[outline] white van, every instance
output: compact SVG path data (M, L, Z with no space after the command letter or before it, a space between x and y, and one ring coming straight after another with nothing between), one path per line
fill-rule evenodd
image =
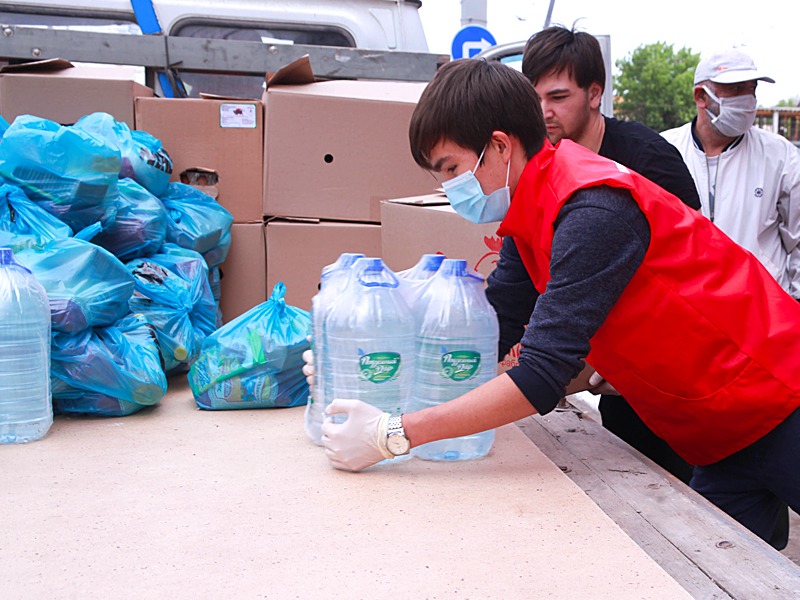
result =
M30 26L103 32L137 34L153 32L153 20L146 17L151 4L161 32L170 36L250 41L272 44L296 44L340 47L387 51L427 52L428 48L418 11L420 0L201 0L0 0L0 23L7 25ZM186 72L181 75L188 90L222 94L251 96L259 93L263 78L237 75L216 75ZM139 21L133 6L138 8Z

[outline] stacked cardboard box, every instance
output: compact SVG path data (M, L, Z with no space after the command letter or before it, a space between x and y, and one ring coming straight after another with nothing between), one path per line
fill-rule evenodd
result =
M136 70L129 67L74 66L62 58L0 67L0 114L10 123L19 115L28 114L51 120L63 125L71 125L85 115L96 112L105 112L132 128L134 127L134 99L138 97L153 97L153 90L134 81Z
M331 263L343 252L359 252L371 256L381 256L381 202L388 198L424 193L434 188L436 182L415 164L408 148L408 127L413 110L426 84L420 83L365 81L316 81L307 59L295 62L268 78L262 100L265 108L264 169L264 200L267 290L279 281L286 282L286 302L308 309L317 290L322 267Z

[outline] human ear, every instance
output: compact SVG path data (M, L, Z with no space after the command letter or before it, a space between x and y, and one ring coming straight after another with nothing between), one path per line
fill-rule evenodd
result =
M599 108L602 98L603 88L597 82L593 82L587 89L590 108L595 109Z
M708 106L709 99L708 95L702 85L703 84L699 84L694 87L693 93L694 99L697 106L701 108L707 108Z
M508 154L510 154L511 149L510 136L505 132L497 130L492 133L490 140L490 143L500 155L504 157Z

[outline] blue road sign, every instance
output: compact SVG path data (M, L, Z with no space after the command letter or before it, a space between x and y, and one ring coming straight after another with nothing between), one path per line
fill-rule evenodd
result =
M488 30L479 26L471 25L463 28L456 34L453 40L451 48L451 54L453 59L466 58L471 58L487 48L497 44L496 40Z

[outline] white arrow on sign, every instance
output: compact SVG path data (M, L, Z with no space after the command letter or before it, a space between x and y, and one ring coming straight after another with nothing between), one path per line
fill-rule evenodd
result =
M472 55L469 51L477 50L476 54L494 45L488 40L482 37L480 41L473 41L465 42L462 46L462 56L470 59Z

